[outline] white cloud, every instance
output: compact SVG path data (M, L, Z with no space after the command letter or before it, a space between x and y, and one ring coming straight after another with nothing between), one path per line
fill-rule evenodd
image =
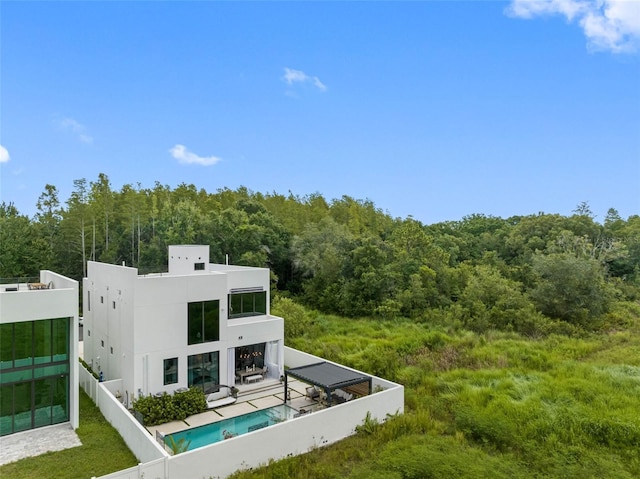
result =
M284 68L285 73L282 78L288 85L292 85L295 83L309 83L317 88L322 91L326 91L327 89L326 85L323 84L318 77L314 76L310 76L302 71L288 68Z
M213 156L207 157L201 157L190 151L183 145L177 144L169 150L172 156L180 162L178 163L187 164L196 164L204 166L209 166L218 163L221 159L217 157Z
M76 136L81 142L89 144L93 143L93 137L92 137L86 133L86 127L75 120L67 117L62 119L58 121L58 125L60 129L70 132Z
M513 0L505 12L511 16L529 19L539 16L548 15L562 15L570 22L576 20L587 38L589 48L593 50L608 50L615 53L635 52L640 44L640 1L636 0Z
M0 164L9 162L10 158L9 152L8 151L4 146L0 144Z

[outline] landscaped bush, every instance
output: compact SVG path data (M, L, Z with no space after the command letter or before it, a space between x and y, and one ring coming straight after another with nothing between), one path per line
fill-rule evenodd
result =
M184 412L186 416L197 414L201 412L207 408L205 396L200 388L190 388L189 390L174 393L173 398L173 402L175 403L177 408Z
M173 395L165 393L160 396L143 396L133 401L133 409L142 415L144 424L148 426L156 425L177 420L184 420L187 416L199 413L206 410L206 401L203 392L198 388L192 388L183 392L178 392Z

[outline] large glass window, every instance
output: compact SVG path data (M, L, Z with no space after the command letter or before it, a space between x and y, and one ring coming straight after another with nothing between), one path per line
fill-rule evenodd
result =
M52 401L52 424L64 422L69 420L69 375L63 375L53 379L54 387Z
M219 351L193 355L188 357L188 387L195 386L202 388L205 393L213 392L219 387Z
M265 342L251 345L238 347L235 348L235 360L236 370L254 366L261 368L264 366Z
M52 378L36 380L35 382L34 409L34 427L38 427L52 424L52 419L51 402L53 389L52 386L52 382L56 380Z
M13 431L13 385L4 386L0 386L0 436L12 433Z
M234 318L267 314L266 313L266 291L259 291L255 292L251 292L230 294L228 298L229 302L229 318Z
M215 341L219 340L219 300L188 303L188 344L196 344Z
M0 356L2 371L0 375L0 436L34 428L69 421L69 348L70 318L59 318L1 325Z
M178 358L164 359L164 380L163 384L166 385L170 384L174 384L178 382Z
M0 369L7 369L13 367L13 346L14 342L13 337L13 324L0 324Z
M13 413L14 425L14 433L32 428L32 410L31 391L33 383L31 380L27 382L19 383L14 385L14 409Z
M69 329L69 322L67 318L52 319L53 335L53 349L54 361L59 361L68 359Z
M27 321L29 322L24 322L14 323L14 366L16 367L31 366L33 362L33 338L32 334L33 328L33 322Z
M34 331L34 362L37 364L41 364L51 362L52 358L52 321L37 321L33 323Z

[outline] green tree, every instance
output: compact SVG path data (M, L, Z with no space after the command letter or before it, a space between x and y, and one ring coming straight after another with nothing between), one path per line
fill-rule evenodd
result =
M366 236L358 239L346 257L343 267L343 276L345 283L339 303L341 312L350 316L372 315L380 305L385 298L389 297L390 291L389 271L387 266L390 256L388 247L378 237Z
M555 253L548 255L537 254L534 258L533 267L538 278L537 286L530 291L530 295L538 310L547 316L586 327L594 326L593 322L609 309L611 298L611 292L605 280L604 270L599 262L594 259L578 257L569 253Z
M88 202L90 205L90 212L92 224L92 236L91 259L111 262L115 260L115 256L114 252L110 252L110 222L113 218L114 200L114 195L108 178L106 174L100 173L97 181L89 183Z
M62 217L62 211L58 197L58 192L56 186L46 183L44 192L40 195L36 204L37 211L35 217L43 236L46 240L48 245L47 255L45 259L46 263L52 267L55 263L57 243Z
M88 190L86 178L73 180L74 188L67 202L67 210L63 212L63 218L61 224L61 231L66 248L64 255L66 259L62 273L73 278L78 279L86 276L87 247L86 249L87 237L86 223L88 212Z
M343 267L347 263L349 252L352 248L352 236L345 226L337 223L331 218L326 217L317 224L308 224L301 236L295 237L292 242L293 265L304 279L304 297L309 304L324 311L339 312L340 297L345 280L343 273Z
M12 203L2 202L0 206L0 278L32 277L38 275L40 269L46 267L47 249L47 242L39 236L37 230L27 216L21 215Z
M476 265L473 269L467 283L460 296L458 304L463 307L465 324L471 329L480 332L488 329L511 330L529 334L534 333L540 321L531 302L522 292L522 285L501 275L500 271L488 265Z

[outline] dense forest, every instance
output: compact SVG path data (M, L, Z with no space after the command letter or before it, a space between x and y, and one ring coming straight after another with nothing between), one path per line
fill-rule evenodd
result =
M23 215L11 204L0 204L0 278L36 276L39 269L50 269L79 280L85 273L86 260L132 265L142 272L166 270L168 244L210 244L212 262L271 267L275 297L289 297L319 311L350 317L410 318L417 322L458 323L476 332L494 329L530 334L571 333L575 328L595 330L623 315L624 303L640 298L640 216L623 219L612 207L602 223L596 221L587 203L580 203L570 217L542 213L505 219L477 214L455 221L426 225L412 218L393 218L370 202L347 197L329 200L318 194L304 196L256 193L242 187L236 190L220 189L213 194L184 183L174 189L157 183L151 188L127 185L115 192L107 176L101 173L95 181L75 180L70 197L63 204L54 185L46 185L37 202L34 218Z
M380 424L365 420L354 435L336 444L233 475L239 479L342 478L416 479L421 478L640 478L640 215L623 219L613 208L598 222L586 202L578 205L570 217L543 213L504 219L480 214L428 226L412 218L393 218L370 202L346 197L328 200L318 194L306 196L254 193L245 188L208 192L183 184L174 189L157 184L151 189L128 185L115 192L104 174L95 181L77 180L70 198L62 204L55 186L46 184L33 219L21 214L10 204L0 204L0 277L30 277L45 267L80 280L88 259L135 266L142 272L165 270L168 244L210 244L211 261L271 267L273 284L272 312L285 318L285 334L289 346L404 384L405 411ZM22 476L12 463L1 471L13 477L32 477L35 469L44 477L59 477L54 454L31 459ZM80 432L91 426L81 417Z

